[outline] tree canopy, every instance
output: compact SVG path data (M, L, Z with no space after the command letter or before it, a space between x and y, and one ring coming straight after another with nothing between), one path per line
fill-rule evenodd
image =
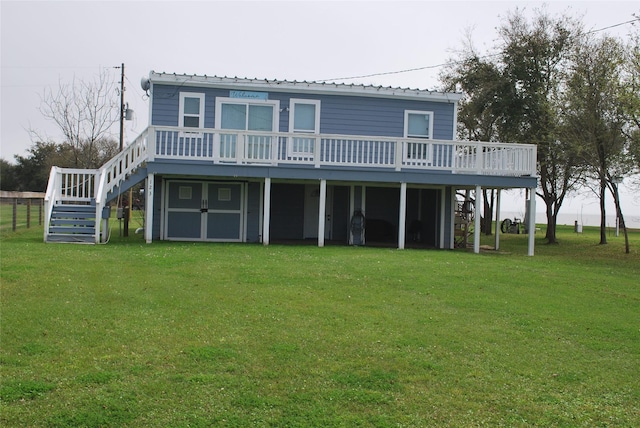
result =
M446 90L456 89L464 93L458 117L460 137L478 140L536 144L539 181L538 196L545 202L547 222L546 240L556 244L556 222L560 208L566 197L590 179L601 183L603 190L614 176L627 176L637 171L640 148L638 126L640 113L638 65L640 61L637 34L626 51L620 40L584 31L581 21L566 15L551 16L543 9L537 9L530 19L521 10L517 9L508 15L498 30L499 38L494 48L495 54L480 55L469 41L452 65L443 71L441 78ZM604 219L604 191L600 191L601 210Z

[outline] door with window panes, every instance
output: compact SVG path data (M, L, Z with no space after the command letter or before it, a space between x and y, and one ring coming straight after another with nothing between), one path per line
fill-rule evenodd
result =
M320 129L320 101L308 99L295 99L290 99L289 116L289 132L294 133L298 135L289 139L287 147L287 154L291 160L312 160L315 152L315 145L318 144L317 136Z
M404 157L403 161L405 165L424 166L431 166L431 143L426 141L424 142L417 142L416 139L430 140L433 136L433 112L427 111L413 111L409 110L405 112L405 120L404 137L414 139L414 141L407 142L404 146Z
M231 132L221 132L219 138L219 153L221 161L234 161L239 157L243 160L258 162L262 161L267 162L273 160L277 146L277 139L272 133L278 130L278 122L279 102L275 100L249 100L218 97L216 101L216 111L215 124L216 128Z
M239 242L243 240L244 214L243 200L244 188L244 183L187 181L177 180L167 182L166 193L166 211L164 230L165 239L172 240L199 240L212 241Z

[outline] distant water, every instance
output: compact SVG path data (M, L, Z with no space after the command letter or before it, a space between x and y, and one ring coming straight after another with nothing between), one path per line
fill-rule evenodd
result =
M600 226L600 214L567 214L559 213L557 221L558 225L574 225L576 221L584 226ZM623 214L627 228L640 229L640 215ZM516 217L520 219L524 218L524 212L514 212L504 211L500 213L502 219ZM535 220L537 224L547 224L546 214L543 212L537 212ZM607 215L606 220L607 227L615 228L616 220L615 215Z

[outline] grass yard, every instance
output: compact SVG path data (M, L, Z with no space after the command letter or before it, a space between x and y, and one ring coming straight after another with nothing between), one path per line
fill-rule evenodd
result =
M41 220L40 215L42 209L39 204L42 203L38 200L31 201L31 206L27 209L27 204L25 200L20 200L20 202L16 207L16 229L26 228L28 223L28 218L30 223L30 227L38 227ZM13 206L12 202L3 199L0 203L0 236L3 236L7 232L11 232L13 227Z
M113 239L108 245L42 244L42 226L1 233L0 425L4 427L206 427L210 426L339 427L470 427L479 426L640 427L640 232L631 233L632 254L625 255L623 237L611 237L608 246L599 246L596 228L576 236L569 227L559 229L560 246L545 246L539 233L535 257L526 257L526 235L502 235L500 253L371 248L185 243L143 243L140 235Z

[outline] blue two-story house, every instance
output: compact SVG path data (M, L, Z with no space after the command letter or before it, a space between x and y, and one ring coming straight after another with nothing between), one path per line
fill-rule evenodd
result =
M112 160L97 170L52 169L47 194L45 241L98 242L106 239L109 218L107 206L127 189L143 181L145 192L145 238L148 243L157 240L240 242L275 242L311 240L321 246L331 242L357 245L384 244L405 248L408 244L436 248L454 248L460 233L476 228L471 239L477 252L479 247L479 216L469 225L471 214L483 188L501 189L522 188L536 190L536 149L535 145L456 141L456 113L461 94L374 86L184 75L151 72L142 84L149 96L149 127ZM530 237L529 253L533 255L533 241ZM533 197L528 210L535 213Z

